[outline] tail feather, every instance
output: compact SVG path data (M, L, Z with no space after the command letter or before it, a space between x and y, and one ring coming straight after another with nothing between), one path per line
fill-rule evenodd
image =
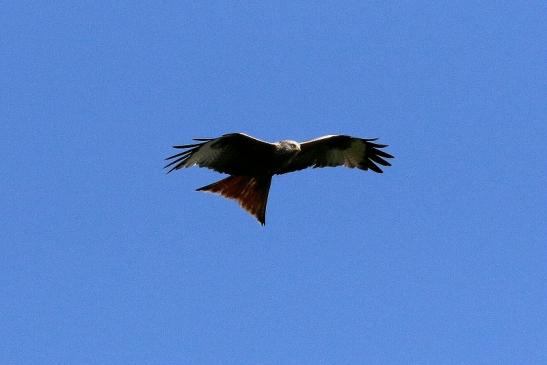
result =
M197 191L205 191L219 194L230 199L234 199L246 210L252 215L256 217L261 224L265 226L265 215L268 195L271 183L272 176L230 176L217 182L197 189Z

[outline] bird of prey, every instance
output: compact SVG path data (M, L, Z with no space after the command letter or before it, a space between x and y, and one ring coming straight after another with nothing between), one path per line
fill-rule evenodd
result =
M217 138L194 138L199 143L174 146L172 147L185 150L165 159L173 160L164 167L169 168L168 173L174 170L194 166L205 167L231 176L196 190L217 193L227 198L234 199L263 225L265 225L265 214L268 195L273 175L283 174L311 167L343 166L382 173L381 168L377 165L392 166L385 159L394 157L380 149L388 146L374 143L375 139L365 139L342 135L329 135L300 143L290 140L284 140L274 143L263 141L243 133L230 133Z

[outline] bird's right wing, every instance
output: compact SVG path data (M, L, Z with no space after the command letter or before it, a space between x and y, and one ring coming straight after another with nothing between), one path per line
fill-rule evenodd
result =
M393 158L393 156L381 150L381 149L388 146L374 143L375 139L365 139L342 135L329 135L301 143L301 151L286 167L277 173L281 174L308 168L343 166L351 168L358 168L364 170L371 170L378 173L382 173L382 169L377 165L390 166L389 162L384 159Z
M218 138L212 139L207 138L193 139L201 143L185 145L173 146L175 148L185 149L185 151L166 158L166 160L173 160L164 167L169 168L168 172L179 169L196 165L200 167L204 167L212 169L219 172L234 175L249 175L252 171L258 169L265 159L269 157L275 152L275 145L255 138L242 133L233 133L224 135Z

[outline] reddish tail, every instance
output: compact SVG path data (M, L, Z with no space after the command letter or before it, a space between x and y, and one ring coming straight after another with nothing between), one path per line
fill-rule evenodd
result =
M212 184L197 189L197 191L204 191L216 193L228 198L237 200L241 206L258 219L263 226L265 223L265 215L268 195L270 187L272 176L229 176L229 177Z

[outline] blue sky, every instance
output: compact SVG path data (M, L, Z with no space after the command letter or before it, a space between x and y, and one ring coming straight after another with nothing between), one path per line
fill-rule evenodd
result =
M378 2L347 1L289 2L41 2L9 1L2 6L0 47L2 135L0 293L0 364L547 364L546 131L547 39L546 4L540 1ZM309 170L273 178L265 228L232 202L193 190L223 177L213 171L195 168L166 175L161 168L173 145L240 130L266 140L303 139L339 133L378 138L396 158L383 175L347 169Z

